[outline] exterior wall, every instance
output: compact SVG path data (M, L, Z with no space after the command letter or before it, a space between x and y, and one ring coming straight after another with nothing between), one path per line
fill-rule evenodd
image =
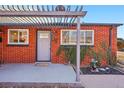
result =
M29 29L29 45L27 46L16 46L12 45L14 46L8 45L7 39L8 41L7 33L8 29L13 29L11 28L20 29L23 27L10 27L4 26L3 29L4 30L3 37L4 35L3 42L4 42L3 47L4 47L3 52L4 50L3 55L4 64L5 63L34 63L36 60L36 33L38 29L34 27L25 27L25 29ZM97 51L98 47L100 47L100 43L103 41L105 41L107 44L108 46L109 42L109 30L110 26L82 26L81 29L86 30L94 30L94 44L93 48ZM52 34L51 49L51 59L52 63L66 63L66 62L63 57L59 56L56 56L56 53L60 45L60 35L61 29L59 28L44 29L40 28L40 30L50 30ZM117 49L116 43L117 44L116 40L117 32L117 28L115 27L112 32L112 50L115 54ZM81 64L81 66L87 66L89 64L91 59L90 58L86 56L84 60ZM74 27L70 27L72 28L68 28L71 29L77 29ZM107 65L105 64L107 63L103 62L104 65Z
M90 27L85 27L82 29L94 29L95 33L94 31L94 47L93 47L95 51L99 51L97 50L99 49L102 42L105 42L109 47L109 42L110 44L109 39L109 32L110 26L94 26ZM117 29L115 26L112 31L112 39L111 37L112 41L112 53L115 53L116 56L117 46ZM88 66L91 61L91 57L90 59L87 55L84 60L81 64L81 66ZM105 66L106 65L107 65L106 61L104 60L103 60L101 65ZM102 52L101 50L100 52Z
M31 27L29 28L28 26L29 32L29 45L20 45L22 46L18 45L13 46L15 45L8 45L8 36L7 32L8 34L8 29L15 29L17 28L22 29L22 27L10 27L4 26L3 31L4 29L3 37L4 35L3 40L3 52L4 50L3 55L3 59L4 63L31 63L35 62L35 53L36 45L35 47L36 40L35 42L36 38L35 40L36 36L36 32L35 28Z

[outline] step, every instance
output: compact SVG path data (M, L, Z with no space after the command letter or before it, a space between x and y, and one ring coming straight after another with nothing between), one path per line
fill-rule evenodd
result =
M32 82L22 82L24 83L16 82L0 82L0 88L85 88L80 84L82 83L42 83L38 82L40 83Z
M37 62L36 61L35 66L47 67L52 63L50 62Z

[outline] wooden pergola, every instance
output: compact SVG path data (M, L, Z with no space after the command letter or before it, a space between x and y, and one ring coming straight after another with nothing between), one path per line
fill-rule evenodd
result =
M86 15L87 12L85 11L83 11L83 6L66 6L60 5L56 6L52 6L34 5L1 5L0 8L0 25L32 25L38 26L37 25L41 26L56 27L54 26L67 27L67 28L70 27L73 23L77 24L77 30L76 39L77 43L76 44L77 49L76 62L77 60L76 65L77 69L76 70L76 81L80 81L80 27L81 23L83 23L81 19L82 18Z

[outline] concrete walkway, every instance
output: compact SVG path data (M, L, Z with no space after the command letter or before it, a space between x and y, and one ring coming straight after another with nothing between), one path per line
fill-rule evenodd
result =
M44 67L42 66L36 66L33 64L5 64L4 66L3 64L1 68L0 66L0 82L27 82L44 83L75 83L76 77L75 71L74 71L72 67L68 65L58 64L49 64L49 65Z
M84 87L89 88L124 88L124 75L81 75L81 82Z

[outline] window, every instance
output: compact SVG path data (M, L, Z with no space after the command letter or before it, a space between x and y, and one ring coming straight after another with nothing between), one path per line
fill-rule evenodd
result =
M91 44L92 42L92 33L93 35L92 31L85 31L85 43L87 44Z
M28 36L29 32L28 29L9 29L8 32L8 44L22 44L23 45L24 44L28 44L29 43Z
M62 30L61 33L61 45L76 45L76 30ZM83 45L93 45L94 43L94 31L92 30L81 30L80 33L80 44Z

